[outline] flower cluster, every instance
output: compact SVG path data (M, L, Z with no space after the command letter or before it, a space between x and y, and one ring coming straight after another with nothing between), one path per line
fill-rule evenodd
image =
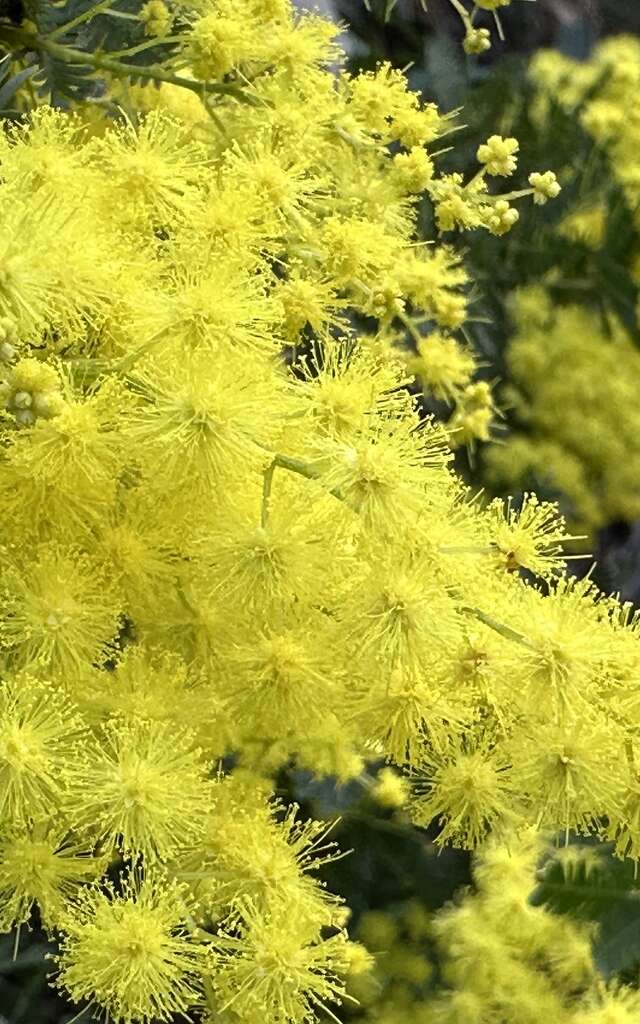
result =
M493 485L514 486L534 476L541 483L567 496L576 528L584 527L591 532L615 520L636 520L640 515L640 498L637 487L640 470L639 426L635 424L634 397L640 384L640 353L625 327L612 316L600 320L586 307L553 305L543 287L531 286L515 293L510 304L515 329L505 353L509 384L503 391L503 403L511 409L517 425L501 444L492 445L487 452L488 477ZM629 410L621 420L620 409Z
M640 137L640 124L633 96L640 84L640 43L636 37L621 35L605 39L597 45L588 61L579 62L554 51L540 51L531 62L530 76L538 91L532 113L537 120L546 120L552 105L557 104L569 112L577 109L581 124L588 134L608 152L613 173L624 189L630 211L637 211L640 197L636 155Z
M554 507L533 499L481 508L452 469L449 431L419 413L394 341L401 326L434 322L442 359L432 361L433 387L446 396L465 388L470 364L447 338L466 316L460 256L438 236L429 247L415 242L419 195L432 203L441 227L484 227L499 234L514 220L511 200L490 194L484 172L512 173L514 141L489 139L488 160L470 182L437 174L434 153L450 123L409 91L403 77L386 66L360 76L333 75L335 28L313 15L296 18L287 0L194 0L170 7L185 27L182 56L204 88L181 111L172 82L157 87L147 110L114 122L91 100L72 114L41 106L0 138L2 414L0 665L0 879L5 929L28 920L33 904L60 938L57 984L73 999L126 1024L164 1020L192 1010L208 1022L307 1024L342 1003L347 975L362 969L363 954L346 938L347 909L314 878L313 869L334 854L323 827L275 802L275 774L285 764L350 781L383 757L414 783L408 808L416 822L439 821L439 841L474 848L488 835L533 825L609 833L623 852L638 856L638 624L619 603L562 579L564 526ZM464 430L483 429L487 393L476 383ZM363 320L373 326L360 336L351 325ZM162 12L149 3L149 27Z
M640 1010L640 995L635 987L604 982L596 965L591 943L595 937L593 925L552 913L546 906L532 904L531 898L536 888L536 867L543 853L548 857L546 868L554 863L553 854L534 833L524 834L503 845L492 843L474 859L474 890L431 920L431 932L444 962L443 974L449 991L417 1009L424 1011L420 1018L429 1024L462 1024L469 1021L512 1021L535 1024L543 1015L560 1024L603 1024L610 1021L631 1022ZM555 858L562 870L569 874L573 867L559 852Z
M407 1019L425 1024L467 1024L474 1022L537 1024L542 1012L559 1024L631 1024L640 1009L640 998L636 986L602 977L594 942L599 937L594 923L557 914L542 898L550 893L549 880L559 888L604 883L606 860L599 849L584 845L555 848L535 831L526 831L501 843L489 842L472 859L472 886L458 891L456 899L434 913L415 898L386 911L367 911L360 920L357 938L364 944L363 971L349 981L349 990L358 998L362 1024L388 1024ZM364 962L367 951L372 962Z

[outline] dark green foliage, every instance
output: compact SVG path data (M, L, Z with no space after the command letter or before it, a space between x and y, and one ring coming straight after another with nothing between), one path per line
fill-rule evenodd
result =
M47 976L52 970L52 963L45 957L55 949L38 928L32 931L22 928L17 954L14 948L15 935L2 936L0 940L0 1024L66 1024L73 1018L74 1012L58 998L47 982ZM87 1021L91 1018L88 1012L81 1020Z
M8 55L0 60L0 119L11 120L18 120L21 116L20 112L11 106L11 102L17 91L29 78L33 78L38 70L36 66L29 66L11 75L11 57Z
M606 978L640 966L640 881L636 878L637 870L632 862L614 857L609 846L583 840L575 846L591 851L597 858L595 866L578 865L569 872L556 859L550 859L539 872L540 882L532 900L537 905L545 903L556 912L576 916L598 923L598 934L594 949L597 966Z

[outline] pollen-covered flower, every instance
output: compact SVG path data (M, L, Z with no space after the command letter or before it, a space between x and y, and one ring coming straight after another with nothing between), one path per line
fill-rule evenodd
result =
M212 982L223 1008L233 1009L240 1019L250 1019L258 1013L266 1024L312 1020L331 1004L340 1004L346 993L341 976L349 971L348 941L343 931L323 939L309 923L292 918L287 911L287 903L276 896L267 908L259 908L248 899L219 932L214 941Z
M35 421L30 431L15 431L6 446L3 472L0 478L0 506L2 514L13 518L16 538L33 540L41 534L45 523L51 533L63 540L85 537L102 517L106 506L114 501L119 471L126 456L112 423L112 413L109 409L107 388L99 397L82 402L66 401L56 392L50 392L41 398L35 397L27 408L29 418L16 413L21 422ZM43 407L51 412L58 407L56 415L42 417L37 410Z
M51 685L22 672L11 679L5 679L0 686L0 806L3 822L24 826L31 817L40 818L57 814L70 786L77 778L80 759L86 738L84 725L75 708L65 695Z
M531 724L527 730L516 729L511 741L513 782L522 797L536 809L538 825L551 829L587 829L610 813L615 813L620 797L620 779L624 764L620 731L613 726L591 724L583 719L570 718L560 723Z
M338 312L339 308L344 305L344 301L338 299L335 289L329 280L312 277L306 268L304 273L299 268L293 267L288 279L278 287L277 296L284 309L286 335L288 340L295 343L299 338L301 332L307 325L319 335L329 327L341 322Z
M145 399L131 415L126 429L147 472L171 480L172 489L194 493L213 490L242 460L251 462L257 468L266 461L257 441L267 442L276 425L261 420L262 394L268 381L253 379L243 371L240 375L236 364L227 359L213 361L208 353L200 352L171 363L154 361L138 371L141 391Z
M426 336L417 343L417 354L407 357L407 369L418 377L426 392L433 394L436 398L451 399L457 396L469 383L476 368L476 362L471 351L465 348L454 338L436 331Z
M427 827L433 820L441 827L436 843L474 848L485 839L489 832L511 827L517 819L515 808L516 788L512 782L509 762L498 746L492 745L490 737L479 739L452 739L440 749L426 747L416 775L411 810L413 821Z
M543 173L534 172L529 175L529 182L534 190L534 204L543 205L550 199L556 198L561 191L561 187L555 175L551 170Z
M51 928L59 922L66 911L70 900L76 897L82 883L94 880L103 873L107 862L105 856L92 856L92 850L65 834L65 828L53 821L39 821L32 825L20 823L7 827L0 838L0 930L5 931L28 921L33 906L37 905L41 920L46 928Z
M105 723L97 743L87 756L82 773L70 796L75 820L101 840L120 846L126 854L144 854L147 862L165 858L201 832L211 791L201 753L195 746L190 733L178 730L170 723L140 719L114 719Z
M130 123L118 123L113 132L93 142L92 159L103 167L111 184L112 194L106 193L105 199L123 205L123 214L136 226L143 226L150 221L165 225L172 223L190 208L189 198L195 196L195 187L207 170L207 151L193 137L191 132L175 118L158 111L151 111L136 128Z
M491 526L497 561L507 571L516 571L522 567L542 576L557 574L564 568L562 543L575 538L565 533L564 522L555 505L539 501L535 495L525 494L520 509L513 508L511 497L504 503L500 498L490 504L489 511L494 521Z
M234 774L218 781L211 811L206 820L204 833L197 845L182 851L171 867L178 878L184 878L203 912L217 917L226 915L229 908L240 909L247 897L257 906L267 909L275 893L296 907L296 923L306 921L317 928L334 926L342 910L342 901L324 888L320 880L314 876L321 866L341 857L329 835L333 826L326 823L299 819L295 805L285 811L278 803L266 804L256 779L249 794Z
M492 233L496 235L502 235L509 231L519 219L519 211L514 207L510 206L507 200L503 199L498 199L493 205L492 211L487 218L487 226Z
M380 772L375 781L372 792L376 801L384 807L395 808L404 806L409 798L410 789L407 781L401 774L386 766Z
M79 549L52 543L38 545L21 555L5 556L3 587L3 607L0 611L0 639L12 664L24 668L40 664L59 679L73 678L87 666L105 659L116 635L120 608L118 592L106 575L104 564Z
M327 437L346 441L350 438L359 438L366 433L373 416L396 417L411 416L412 403L402 386L409 381L400 361L396 361L387 356L383 358L364 347L359 347L345 341L340 343L329 342L316 350L312 359L304 360L299 371L301 379L297 391L302 400L301 407L313 432Z
M398 153L394 158L394 169L396 178L405 192L412 193L419 193L425 190L434 173L434 166L432 160L424 148L420 146L413 146L408 153Z
M327 616L309 608L304 614L279 620L277 615L263 625L254 623L255 632L249 641L237 639L231 645L221 644L220 653L226 676L226 691L229 708L239 727L253 735L263 733L274 738L280 735L307 735L310 729L322 722L324 707L335 706L340 680L327 657L330 629Z
M185 1013L201 1000L200 972L203 965L202 947L192 942L187 931L188 909L183 888L158 876L121 879L119 891L109 884L85 888L80 892L64 919L64 930L60 954L56 957L58 966L57 987L67 992L74 1002L98 1002L118 1024L151 1024L155 1021L170 1021L174 1014Z
M253 34L246 31L247 26L241 17L227 16L217 12L206 14L195 22L191 30L189 39L188 60L195 76L205 81L222 77L255 54L255 42Z
M383 417L377 423L373 421L366 434L348 443L324 441L321 436L313 447L316 453L314 460L321 469L321 480L328 490L335 491L358 513L366 529L380 534L397 528L408 516L417 514L424 505L426 476L430 470L443 469L452 457L443 430L433 422L420 424L407 418L404 422L397 422L393 433L387 429Z
M166 35L171 25L172 17L169 9L163 0L147 0L140 12L140 19L144 23L146 33L151 36L162 36Z

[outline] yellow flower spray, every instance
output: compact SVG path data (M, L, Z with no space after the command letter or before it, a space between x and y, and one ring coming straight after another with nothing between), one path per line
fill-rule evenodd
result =
M122 1024L169 1020L175 1012L246 1024L302 1024L336 1012L367 958L346 936L347 909L314 876L314 868L336 855L323 826L297 819L274 798L274 774L287 763L344 781L360 776L367 762L385 758L413 788L382 778L382 798L406 801L417 823L439 820L441 841L472 847L521 827L609 831L623 853L639 849L634 752L638 723L639 626L617 602L562 578L564 526L553 507L530 499L520 511L505 503L483 509L452 470L450 431L420 415L407 387L408 372L394 345L398 332L433 319L441 333L437 386L448 395L464 391L469 366L451 342L465 315L465 273L452 247L415 244L418 196L432 201L440 227L483 228L500 235L516 221L515 201L554 193L550 177L508 195L493 192L487 178L514 173L517 143L495 136L479 149L480 169L471 181L437 172L437 155L451 122L408 90L404 77L387 66L357 77L328 70L338 57L334 27L315 15L296 16L287 0L193 0L170 5L180 52L155 71L154 100L133 119L89 99L67 114L43 104L0 137L2 428L0 515L3 525L0 618L0 881L5 929L25 922L34 903L59 942L56 984L75 1002ZM63 42L22 25L12 37L73 62ZM93 54L88 62L128 91L126 62ZM158 4L146 4L143 23L151 33L173 31ZM364 338L350 326L356 314L372 325ZM181 113L176 88L190 99Z

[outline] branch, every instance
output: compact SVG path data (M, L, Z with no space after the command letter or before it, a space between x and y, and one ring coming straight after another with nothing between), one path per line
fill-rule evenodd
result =
M218 94L230 96L242 102L253 104L257 101L242 88L231 84L207 82L201 82L174 74L158 63L145 66L126 63L100 52L90 53L55 42L52 38L32 33L16 27L3 25L0 34L0 39L28 50L43 52L64 63L72 65L85 65L97 70L107 71L118 77L132 77L167 83L188 89L200 95L207 94Z

